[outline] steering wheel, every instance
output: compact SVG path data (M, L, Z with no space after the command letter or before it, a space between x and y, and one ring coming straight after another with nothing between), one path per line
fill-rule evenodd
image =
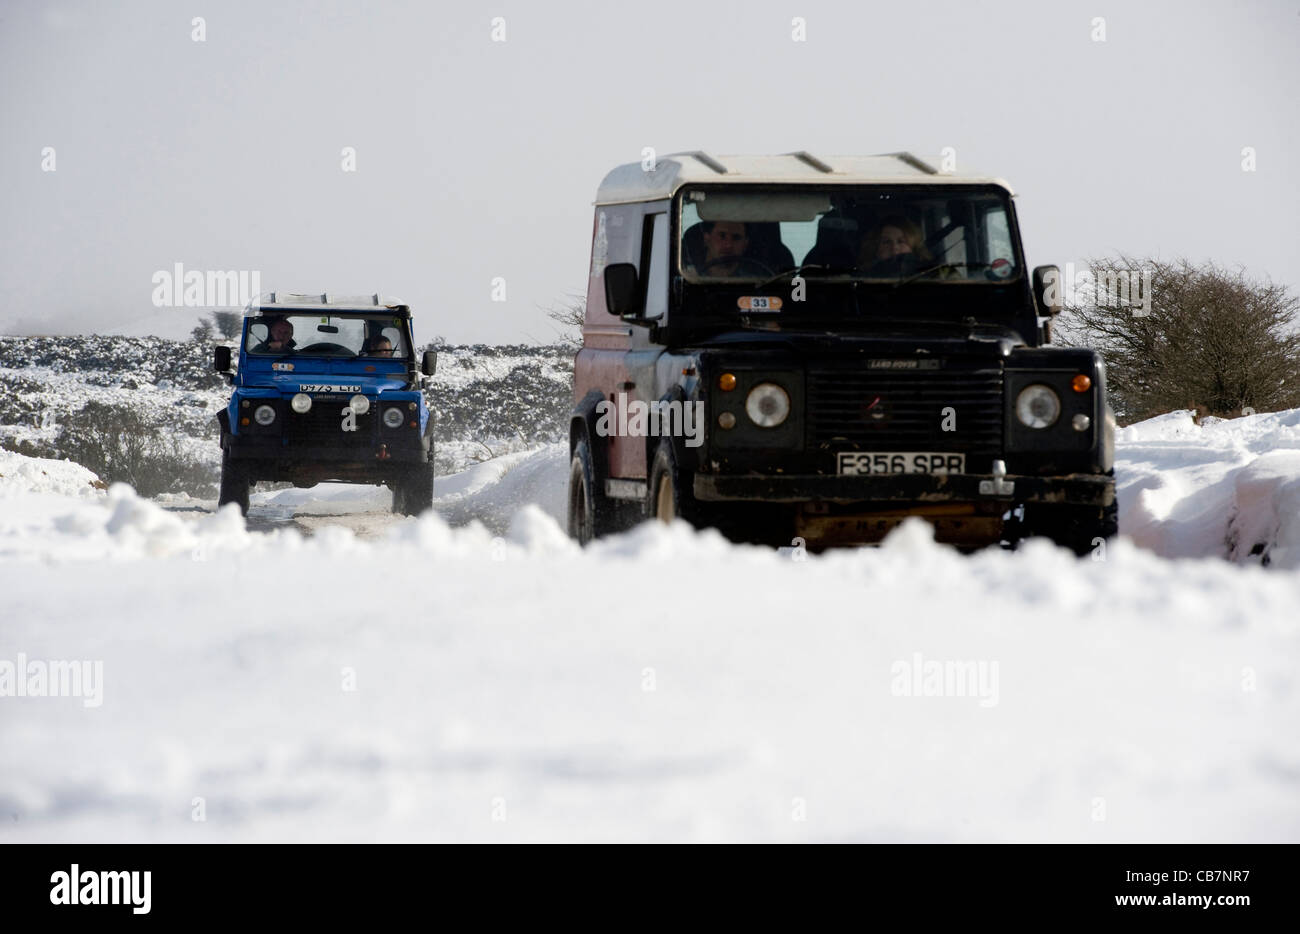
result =
M298 353L313 353L339 355L355 356L355 353L347 347L336 343L322 342L309 345L298 349Z
M740 276L770 276L775 274L774 270L765 263L751 256L744 255L739 257L723 256L704 261L701 267L701 272L708 274L708 270L715 265L728 264L735 264L736 269L733 275ZM747 267L749 271L745 271Z
M910 253L899 254L889 259L878 260L869 267L867 275L873 278L900 278L916 274L922 270L916 254Z

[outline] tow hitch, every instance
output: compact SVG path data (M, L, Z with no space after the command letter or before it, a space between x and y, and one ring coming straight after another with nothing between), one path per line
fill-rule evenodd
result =
M981 480L978 487L981 495L1002 496L1010 496L1014 494L1015 482L1005 480L1006 470L1005 462L1000 459L994 459L992 467L993 480Z

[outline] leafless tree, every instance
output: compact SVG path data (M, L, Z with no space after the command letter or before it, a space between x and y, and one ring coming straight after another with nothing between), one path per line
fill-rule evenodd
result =
M1126 422L1181 408L1224 417L1238 417L1244 410L1269 411L1300 406L1300 301L1284 286L1247 277L1243 269L1228 270L1211 263L1197 266L1184 259L1169 261L1121 256L1091 260L1091 270L1098 279L1133 272L1150 274L1150 313L1144 314L1119 292L1108 296L1102 288L1067 301L1057 329L1059 342L1096 347L1104 354L1115 411Z
M82 409L69 415L61 427L58 443L59 453L85 466L106 482L122 481L131 484L141 496L152 496L166 492L189 492L195 495L209 495L213 490L212 477L207 469L185 452L171 424L152 421L136 408L91 401Z
M210 318L216 331L226 340L233 340L240 335L242 323L241 315L237 312L231 311L215 311Z
M585 295L571 294L546 311L548 318L555 324L560 344L576 349L580 347L582 342L582 331L586 310Z

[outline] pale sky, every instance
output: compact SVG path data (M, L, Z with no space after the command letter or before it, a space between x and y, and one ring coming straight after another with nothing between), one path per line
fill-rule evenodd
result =
M956 149L959 172L976 168L1013 184L1029 263L1076 263L1113 251L1214 261L1300 288L1300 3L933 2L888 4L773 0L608 3L438 2L4 2L0 6L0 289L0 333L119 333L186 336L200 311L152 306L153 274L171 268L259 270L264 290L393 294L412 304L419 340L527 342L554 338L543 309L586 287L595 188L609 168L655 151L867 153ZM492 278L506 279L506 302L491 301ZM1254 147L1258 170L1242 172L1242 148ZM342 171L342 149L356 147L356 172ZM492 42L493 17L505 17L506 42ZM791 41L793 18L806 20L806 42ZM193 42L191 19L205 19L207 41ZM45 147L54 149L55 172L41 170ZM1093 41L1096 17L1105 18L1105 42Z

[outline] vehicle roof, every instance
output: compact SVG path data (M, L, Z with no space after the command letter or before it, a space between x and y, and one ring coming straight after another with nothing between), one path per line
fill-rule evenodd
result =
M618 166L606 175L598 190L595 204L627 203L668 198L684 185L692 183L770 183L797 182L821 184L854 183L989 184L1001 187L1014 197L1011 186L1002 179L974 172L946 173L935 167L940 161L928 162L906 152L876 155L818 156L804 151L774 155L713 155L700 151L671 154L656 160L654 171L646 171L640 161Z
M388 311L400 315L409 314L409 306L390 296L382 296L379 292L368 295L339 295L332 293L283 293L271 292L262 294L245 306L243 314L247 317L279 312L284 314L305 312L322 312L333 314L353 312L362 313L373 313L377 311Z

